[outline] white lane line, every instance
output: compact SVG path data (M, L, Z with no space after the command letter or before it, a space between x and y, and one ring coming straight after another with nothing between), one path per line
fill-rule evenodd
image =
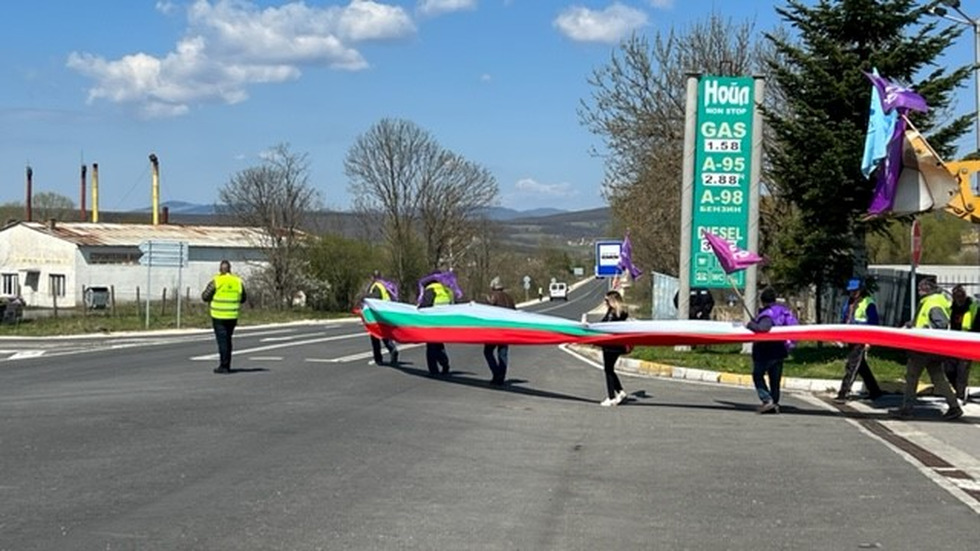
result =
M247 358L252 361L280 361L284 358L281 356L251 356Z
M919 459L864 427L858 420L845 416L843 420L853 426L859 431L882 444L910 464L918 471L968 507L976 513L980 515L980 502L967 493L950 478L943 475L932 468L925 466ZM939 453L921 442L915 441L926 435L919 433L918 438L913 439L908 431L903 431L896 426L901 421L880 421L880 423L897 436L906 440L933 453L954 466L958 466L955 461L950 461L943 457L942 453L949 453L949 447ZM794 396L822 409L835 412L840 411L817 397L804 393L794 393ZM961 470L969 472L969 468Z
M18 351L8 358L10 360L32 358L41 357L45 352L45 350L26 350L22 351Z
M234 350L233 354L238 355L242 355L287 347L296 346L354 338L362 338L367 334L363 332L358 333L319 338L300 341L281 343L241 350ZM191 357L190 361L211 361L218 358L218 352L213 354Z
M322 331L317 333L301 334L273 337L269 337L261 339L260 338L260 342L267 342L286 341L317 336L322 335Z
M309 358L305 359L306 362L327 363L340 363L370 358L374 355L372 351L358 353L336 358L323 359L317 358Z
M314 363L341 363L351 361L355 361L370 358L374 355L372 351L367 352L357 353L335 358L306 358L304 361ZM398 347L399 352L423 346L425 343L417 343L413 344L399 344ZM383 353L388 354L384 350Z

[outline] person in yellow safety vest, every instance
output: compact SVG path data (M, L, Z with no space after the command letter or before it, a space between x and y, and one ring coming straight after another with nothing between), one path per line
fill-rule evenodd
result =
M455 281L455 275L450 271L436 271L421 279L419 283L420 293L418 307L423 308L452 304L462 293ZM441 366L441 374L446 375L450 374L450 362L444 343L428 342L426 346L426 361L430 375L439 375Z
M243 282L238 276L231 273L231 266L229 260L221 260L219 267L219 274L215 275L202 292L202 300L210 304L210 314L219 352L219 366L214 369L214 373L223 374L231 373L232 337L239 317L240 305L246 301L246 292Z
M955 285L952 290L952 300L950 323L950 328L954 330L980 332L980 324L977 320L978 307L977 302L967 296L966 292L962 285ZM971 363L970 361L952 357L945 365L945 373L959 401L966 402L969 398L967 392Z
M394 283L383 279L380 271L375 270L372 275L372 280L368 287L366 297L385 301L398 300L397 287ZM399 354L396 344L390 339L379 339L371 335L370 340L374 362L379 366L383 364L383 358L381 348L383 343L390 355L390 365L397 366Z
M857 376L861 376L866 391L870 400L876 400L881 396L882 392L875 378L867 361L867 353L869 346L865 344L854 344L851 349L846 359L844 375L837 395L833 400L838 403L845 403L848 399L851 388ZM873 280L862 281L858 278L852 278L848 283L846 290L849 294L848 300L842 311L841 321L846 324L879 325L879 317L869 281L873 284Z
M917 352L909 352L906 368L906 382L902 406L898 409L890 412L893 416L904 419L912 416L913 406L917 393L918 383L923 370L927 371L936 391L947 400L948 410L941 416L945 420L954 420L962 417L963 411L946 379L944 372L944 363L950 359L944 356ZM932 279L923 279L916 285L920 301L912 326L916 329L949 330L951 302Z

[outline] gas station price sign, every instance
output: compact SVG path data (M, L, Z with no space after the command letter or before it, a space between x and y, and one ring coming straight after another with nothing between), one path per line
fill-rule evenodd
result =
M692 233L690 287L728 287L730 283L703 235L706 230L726 239L742 249L746 249L749 223L750 176L754 106L754 82L752 77L705 76L701 77L698 86L697 126L693 190ZM744 271L731 275L736 285L744 287Z

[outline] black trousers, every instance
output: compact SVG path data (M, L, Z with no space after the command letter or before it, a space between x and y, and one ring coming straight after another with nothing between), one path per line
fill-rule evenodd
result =
M966 400L966 391L970 373L971 361L954 358L949 358L944 364L944 370L947 378L955 393L956 397L962 400Z
M488 344L484 346L483 353L492 374L492 383L501 384L505 383L508 365L509 345L498 345Z
M426 343L426 360L428 369L431 374L439 374L439 366L441 366L443 374L448 374L450 370L449 360L444 343Z
M607 396L612 399L615 398L618 392L623 390L623 388L617 374L615 372L615 365L619 358L623 352L615 349L603 348L602 352L604 369L607 389Z
M389 339L381 339L371 336L370 339L374 362L380 366L383 362L383 358L381 348L382 343L392 357L392 363L394 359L397 349L393 342Z
M212 318L212 324L217 343L219 356L219 368L224 369L230 369L232 352L232 337L237 323L237 319L220 319Z
M882 394L882 392L867 362L866 347L862 344L855 344L851 349L846 360L844 377L843 377L838 394L838 398L846 398L857 376L860 375L864 384L865 389L871 398L876 398Z

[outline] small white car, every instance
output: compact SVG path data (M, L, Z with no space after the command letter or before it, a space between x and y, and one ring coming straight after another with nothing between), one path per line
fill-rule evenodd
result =
M549 296L550 300L555 300L559 299L567 301L567 295L568 291L567 284L563 282L555 282L550 284L549 289Z

